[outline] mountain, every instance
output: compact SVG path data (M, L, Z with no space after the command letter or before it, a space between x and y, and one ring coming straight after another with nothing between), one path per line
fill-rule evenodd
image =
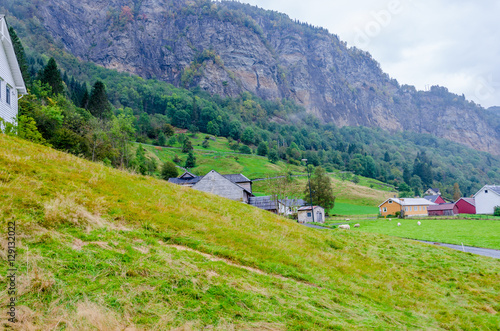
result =
M324 29L293 21L283 14L231 1L213 2L202 0L193 1L149 0L134 1L126 0L49 0L29 2L6 0L6 7L20 19L36 18L60 47L84 60L91 61L104 67L166 81L178 86L189 87L199 86L210 93L225 96L236 96L246 91L268 100L288 98L299 103L325 123L333 123L339 126L358 126L377 127L391 131L410 131L430 134L464 144L478 150L500 155L500 131L490 123L484 109L460 96L449 93L446 88L435 86L426 92L418 91L412 86L401 85L382 71L378 63L367 53L355 48L348 48L346 44Z

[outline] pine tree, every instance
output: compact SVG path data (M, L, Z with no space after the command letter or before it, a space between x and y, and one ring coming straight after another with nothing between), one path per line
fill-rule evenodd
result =
M48 63L43 70L41 76L41 82L49 85L52 89L52 95L56 95L64 93L64 88L63 81L61 77L61 73L57 66L55 59L51 57Z
M187 159L185 165L186 168L192 168L196 166L196 159L192 151L189 151Z
M92 88L92 89L88 103L88 109L91 113L91 114L97 118L104 119L110 119L112 115L111 105L110 104L106 92L104 83L100 81L97 81Z
M184 142L182 149L183 154L184 153L187 153L193 150L192 144L190 140L189 139L185 139Z
M31 86L31 77L29 72L29 68L27 64L25 52L21 42L17 35L15 31L12 27L9 27L9 33L14 49L16 56L22 75L24 81L27 86Z

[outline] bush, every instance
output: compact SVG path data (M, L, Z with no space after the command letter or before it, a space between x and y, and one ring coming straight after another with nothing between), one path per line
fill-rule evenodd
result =
M500 206L496 206L494 209L494 216L500 216Z

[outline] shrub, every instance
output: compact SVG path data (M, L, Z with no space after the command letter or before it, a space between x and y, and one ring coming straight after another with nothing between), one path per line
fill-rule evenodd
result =
M500 216L500 206L496 206L494 209L494 216Z

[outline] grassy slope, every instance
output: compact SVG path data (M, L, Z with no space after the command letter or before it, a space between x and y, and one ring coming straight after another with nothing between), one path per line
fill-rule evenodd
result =
M126 328L165 329L180 327L187 330L210 326L220 330L235 329L276 330L371 329L497 329L500 325L500 266L497 260L424 245L386 236L357 232L317 231L242 204L145 177L121 172L46 148L0 135L1 227L6 228L7 221L16 220L18 243L19 329L122 329ZM1 263L1 315L6 311L6 263ZM2 259L5 260L6 241L2 238Z
M391 221L383 220L361 222L361 231L383 234L400 237L454 244L495 249L500 249L500 220L471 220L449 219L425 219L420 220L422 226L417 226L417 219L395 220ZM395 226L399 221L403 225L400 227Z

